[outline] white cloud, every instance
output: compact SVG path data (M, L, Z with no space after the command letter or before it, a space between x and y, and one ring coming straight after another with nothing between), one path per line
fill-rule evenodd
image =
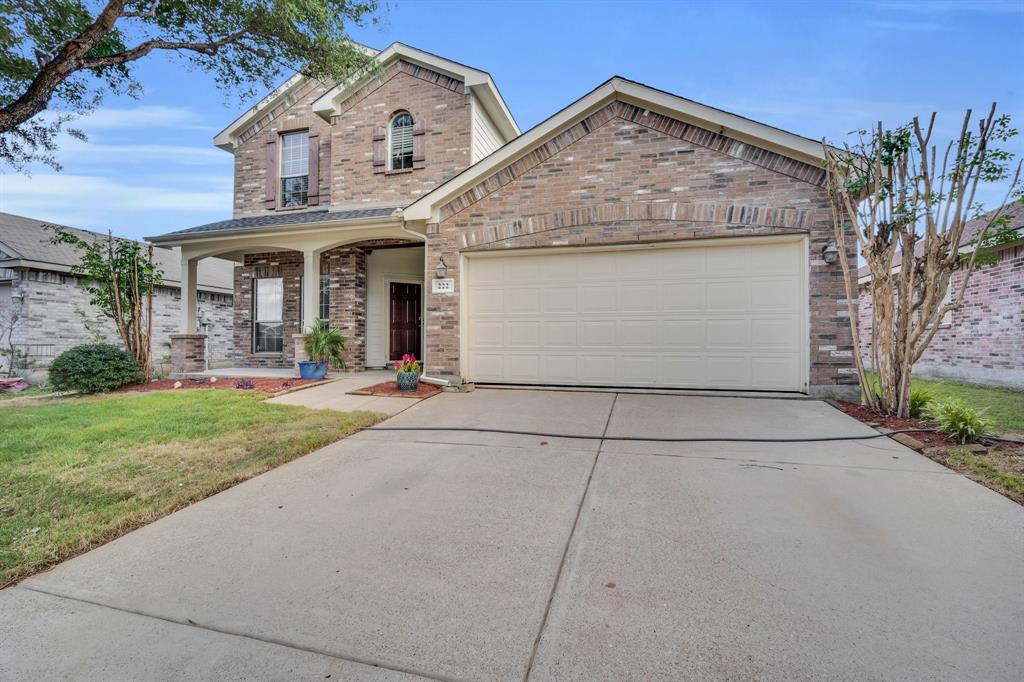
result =
M123 181L98 176L39 173L30 177L22 175L0 175L0 211L101 231L112 230L117 234L136 238L224 218L231 215L232 193L230 184L209 185L200 181L177 186L168 184L154 185L127 179Z
M202 117L196 112L186 107L177 107L158 105L143 105L138 107L124 108L101 108L76 120L73 125L87 129L161 128L209 128L202 124Z
M223 166L230 170L230 156L220 149L182 145L160 144L99 144L91 142L84 142L69 137L62 144L59 157L62 164L83 161L93 163L117 162L156 163L163 165L195 165L199 164Z

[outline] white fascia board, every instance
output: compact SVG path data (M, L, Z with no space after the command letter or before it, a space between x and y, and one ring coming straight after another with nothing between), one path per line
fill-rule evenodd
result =
M407 220L437 221L439 207L492 173L511 163L537 146L613 100L618 99L755 145L816 166L823 160L822 143L634 82L616 76L578 100L407 207L404 211Z
M254 118L265 110L275 106L300 86L306 79L304 75L297 73L255 105L244 113L214 137L214 145L232 153L236 145L235 140L235 134L248 125Z

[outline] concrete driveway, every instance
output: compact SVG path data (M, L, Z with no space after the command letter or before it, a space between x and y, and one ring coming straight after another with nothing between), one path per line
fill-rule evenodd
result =
M0 593L0 679L153 679L538 680L709 679L1020 679L1024 630L1024 508L886 439L802 444L666 443L413 430L364 432L206 500ZM612 437L815 437L872 433L865 427L818 401L573 392L482 390L427 399L384 424L404 427L473 426Z

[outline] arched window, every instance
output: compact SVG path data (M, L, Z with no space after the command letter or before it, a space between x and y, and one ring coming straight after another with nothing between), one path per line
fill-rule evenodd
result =
M413 138L414 120L408 112L399 112L393 116L390 126L390 170L409 169L413 167Z

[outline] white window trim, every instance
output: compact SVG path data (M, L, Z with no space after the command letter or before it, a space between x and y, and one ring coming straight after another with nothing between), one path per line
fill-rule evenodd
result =
M303 130L292 130L279 133L278 156L278 200L279 208L291 209L300 208L308 206L309 196L309 176L308 153L303 157L306 161L306 168L305 173L291 174L284 173L284 159L285 139L292 136L305 134L307 141L305 147L308 151L309 129ZM307 195L306 200L303 204L294 206L289 206L285 204L284 181L286 178L307 177Z
M386 147L387 159L386 168L388 172L403 172L413 170L412 159L414 145L414 138L413 131L415 128L415 119L409 111L405 110L399 110L393 114L389 120L386 133ZM409 144L410 166L403 168L394 168L394 159L393 136L394 123L396 119L404 115L408 115L412 123L409 127Z

